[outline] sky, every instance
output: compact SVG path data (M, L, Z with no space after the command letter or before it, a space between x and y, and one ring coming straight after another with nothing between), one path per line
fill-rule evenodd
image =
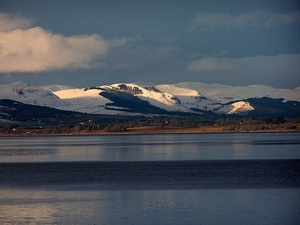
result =
M164 0L158 1L144 0L3 0L0 3L0 83L5 84L19 81L35 85L65 84L75 87L87 87L125 82L145 85L164 84L172 84L189 81L205 83L214 83L238 86L262 84L278 88L287 88L292 89L300 86L300 2L296 0L233 0L229 1L219 0Z

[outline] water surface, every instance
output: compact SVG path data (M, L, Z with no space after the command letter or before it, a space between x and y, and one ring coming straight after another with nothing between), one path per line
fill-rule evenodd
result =
M247 159L300 159L300 133L229 133L227 134L175 134L153 135L116 135L82 136L57 136L35 137L0 137L0 162L44 162L67 161L141 161L174 160L209 160L226 159L230 160Z
M213 190L209 189L195 190L130 190L108 191L95 190L91 191L82 191L70 190L60 191L23 189L19 190L0 190L0 224L103 224L107 225L124 224L140 224L151 225L161 224L180 225L184 224L189 225L193 224L212 225L251 225L255 224L264 225L298 225L300 220L299 205L300 189L223 189Z
M231 133L229 134L192 134L80 136L14 137L0 137L0 211L0 224L147 224L161 224L244 225L258 224L263 225L298 225L300 220L300 190L299 185L300 133Z

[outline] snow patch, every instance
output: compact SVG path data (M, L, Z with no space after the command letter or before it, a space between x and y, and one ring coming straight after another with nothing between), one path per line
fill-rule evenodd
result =
M54 107L54 108L66 105L66 103L59 98L50 91L38 87L34 87L27 84L21 83L14 83L12 84L0 85L0 99L9 99L21 102L26 104L30 104L43 106Z
M250 111L253 111L254 109L248 102L242 101L238 101L240 102L236 102L230 105L234 106L232 107L234 108L230 110L227 114L242 114L246 113Z
M217 84L207 84L196 82L183 82L175 85L180 87L193 89L199 92L205 96L217 102L225 104L233 101L237 101L250 98L258 98L267 97L276 99L277 98L282 98L286 101L300 101L300 88L290 89L278 89L265 85L234 86Z
M140 113L128 112L130 109L123 107L112 106L113 102L104 96L109 95L101 95L102 91L112 94L128 96L127 94L148 102L151 105L170 112L183 112L201 114L208 112L231 114L244 114L255 109L245 100L249 98L260 98L264 97L275 98L283 98L284 102L289 100L300 101L300 87L293 89L278 89L263 85L254 85L233 87L233 86L217 84L207 84L195 82L184 82L176 84L163 84L150 87L145 87L132 83L120 83L109 85L96 86L88 88L73 88L63 85L52 85L40 87L33 87L29 85L21 83L15 83L7 85L0 85L0 99L10 99L24 103L52 107L65 110L76 111L85 113L118 115L141 115Z
M167 92L173 95L178 96L190 96L190 97L194 96L199 96L199 92L191 89L179 87L175 85L161 84L163 85L157 85L154 87L162 92Z

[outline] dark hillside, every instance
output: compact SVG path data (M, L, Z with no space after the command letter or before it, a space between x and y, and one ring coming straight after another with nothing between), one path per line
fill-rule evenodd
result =
M0 116L4 119L8 119L20 121L34 120L41 119L49 119L53 118L54 119L60 116L64 116L77 115L82 113L68 111L60 110L53 108L49 107L32 105L6 99L2 99L1 101L0 99L0 106L1 112Z
M248 116L251 117L274 116L278 116L292 118L299 118L300 116L300 102L295 101L291 101L283 102L283 99L274 99L265 97L263 98L250 98L245 101L248 101L255 109L255 110L248 113Z

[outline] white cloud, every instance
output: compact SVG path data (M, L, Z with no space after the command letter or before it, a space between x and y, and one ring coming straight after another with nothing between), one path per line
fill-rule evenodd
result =
M100 35L89 35L69 36L67 37L60 34L54 34L39 27L28 28L32 23L32 21L24 18L13 16L4 13L0 13L0 73L15 72L36 72L47 71L56 69L77 68L85 69L89 68L103 66L102 60L108 53L111 48L119 47L135 39L133 38L126 38L111 40L110 41L106 40Z
M194 28L197 28L209 30L220 27L238 28L247 27L255 27L260 26L269 27L280 26L297 22L300 22L300 12L295 12L282 14L262 11L255 11L257 12L244 13L236 15L229 14L225 13L204 13L200 14L194 19L192 23Z

